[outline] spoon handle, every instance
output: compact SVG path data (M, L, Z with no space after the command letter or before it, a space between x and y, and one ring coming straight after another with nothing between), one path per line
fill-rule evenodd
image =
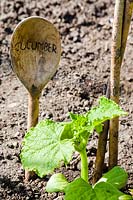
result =
M28 130L32 127L36 126L36 125L38 122L39 108L39 97L33 96L29 93L28 98L28 121L27 130Z
M37 96L33 96L30 92L28 95L28 121L27 130L28 130L32 127L36 126L37 122L38 124L39 109L39 98L38 94ZM31 177L34 175L34 172L26 170L25 171L25 181L28 181L30 178Z

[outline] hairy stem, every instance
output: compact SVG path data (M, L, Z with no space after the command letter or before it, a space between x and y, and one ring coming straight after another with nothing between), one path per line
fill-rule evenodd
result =
M88 184L88 162L87 155L85 147L80 153L81 159L81 178L87 182Z

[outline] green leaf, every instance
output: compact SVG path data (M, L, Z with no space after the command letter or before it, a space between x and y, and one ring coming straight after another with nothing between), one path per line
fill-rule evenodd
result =
M92 132L93 130L93 129L104 122L104 121L109 120L116 117L128 114L122 110L119 105L115 103L115 102L111 100L106 98L107 97L102 96L102 98L101 96L99 100L99 104L98 106L91 109L86 115L86 116L88 119L88 124L92 125L91 126Z
M122 196L129 197L130 200L131 200L131 196L127 195L125 195L115 187L109 183L105 182L99 182L99 183L95 185L94 190L97 198L95 199L100 200L118 200L122 198Z
M126 198L130 198L128 199L131 200L131 197L127 195L125 195L121 192L115 187L109 183L103 182L101 182L97 184L92 188L92 186L83 180L84 179L79 178L70 183L65 187L65 200L121 200L122 197ZM122 200L124 200L123 198Z
M120 196L118 200L133 200L133 198L131 196L127 195L123 195L121 196Z
M103 130L103 124L100 124L95 127L96 132L100 134Z
M119 117L120 116L128 114L122 110L118 104L111 100L106 98L107 97L102 96L99 100L99 105L94 107L89 111L85 114L76 114L70 113L70 117L72 120L68 126L67 129L67 131L63 132L63 137L61 138L71 138L76 136L74 135L79 135L85 138L88 138L89 136L94 130L95 128L98 133L102 131L102 124L107 120L109 120L115 117ZM71 132L71 134L69 133L67 132ZM67 137L64 137L65 136Z
M73 123L69 122L64 125L64 129L63 130L60 138L61 140L68 139L72 139L73 137L74 131L73 133L72 124Z
M75 148L75 150L80 151L85 148L86 145L88 141L88 134L89 136L88 129L90 127L86 126L87 124L87 120L85 116L76 114L75 116L77 117L73 117L73 121L72 121L68 123L64 126L64 130L62 131L61 138L62 140L67 139L71 139L73 142L73 144Z
M79 115L80 114L75 114L71 112L69 113L70 117L71 120L75 120L78 119Z
M52 175L48 182L47 181L46 191L49 192L63 192L66 186L69 184L67 180L64 176L63 174L60 173Z
M130 188L129 191L133 198L133 188Z
M65 200L93 200L91 199L95 200L95 194L91 186L92 185L90 185L82 179L80 178L77 179L70 183L68 185L65 189Z
M61 161L62 161L66 164L70 162L74 148L71 140L61 140L60 137L62 132L64 128L64 124L62 123L57 123L50 120L44 120L46 121L41 121L36 127L29 130L24 139L23 145L20 157L23 167L31 171L35 171L38 175L38 176L42 177L47 174L52 173L54 169L60 166Z
M128 179L128 175L125 171L125 170L118 166L116 166L108 172L104 174L100 180L95 184L98 184L100 182L106 182L110 183L114 186L119 189L121 189L125 187Z
M70 113L70 117L72 120L72 122L70 122L65 126L63 131L62 132L61 139L72 139L73 137L74 146L77 151L82 151L82 148L84 148L84 144L86 145L89 137L94 130L95 128L98 133L99 133L102 131L103 127L103 122L105 122L105 121L113 118L116 117L127 114L127 113L122 110L115 102L111 100L106 98L107 97L102 96L99 101L99 105L91 109L90 111L83 115Z

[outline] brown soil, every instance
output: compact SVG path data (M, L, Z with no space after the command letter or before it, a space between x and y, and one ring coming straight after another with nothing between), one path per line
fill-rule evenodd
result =
M54 77L48 84L43 91L40 101L40 116L39 120L47 118L51 118L58 121L62 121L68 118L68 112L72 111L76 113L82 113L88 110L91 106L95 104L97 98L101 96L106 87L107 81L110 75L110 52L113 14L114 10L114 1L110 0L80 0L76 1L60 0L36 0L1 0L1 14L0 25L1 27L0 42L1 47L0 52L0 138L0 199L5 200L44 200L63 199L62 193L47 194L45 190L45 186L49 176L44 177L43 179L37 178L31 180L28 184L24 183L24 172L19 157L22 139L26 131L27 121L27 91L12 71L9 53L10 42L12 33L16 25L23 19L30 16L37 15L41 16L51 21L58 29L61 35L62 47L62 53L60 65ZM128 192L129 188L133 188L133 98L133 37L133 23L131 23L130 33L128 39L124 62L121 71L121 105L123 109L127 111L129 115L120 119L119 144L119 165L123 167L129 174L129 178L126 190ZM79 163L78 156L74 155L72 163L68 167L66 171L65 167L60 168L70 180L79 176ZM94 166L95 152L97 145L97 136L95 133L91 139L87 148L90 162L89 167L91 179L92 170ZM106 154L106 164L108 160L108 151Z

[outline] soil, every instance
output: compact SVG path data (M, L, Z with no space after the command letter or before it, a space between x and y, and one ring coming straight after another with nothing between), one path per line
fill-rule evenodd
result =
M1 15L0 24L1 28L0 39L0 105L0 192L0 200L44 200L63 199L63 193L48 194L45 190L46 183L50 176L49 175L43 178L35 177L27 183L24 182L24 171L21 165L19 156L21 148L21 143L26 131L27 123L27 101L28 103L27 91L12 71L9 50L12 32L17 24L24 18L35 15L44 17L55 25L60 32L62 44L62 54L60 63L56 74L43 90L40 100L40 115L39 120L49 118L59 121L67 120L68 116L68 112L72 111L76 113L83 113L96 103L97 98L101 96L105 92L108 80L110 76L110 64L111 56L110 52L114 4L114 0L80 0L76 1L62 0L37 0L1 0ZM129 189L133 188L133 97L133 23L131 23L130 32L128 39L127 46L121 72L121 94L120 103L123 109L129 113L128 116L120 118L119 143L119 155L118 164L124 168L128 172L129 178L125 191L129 193ZM89 173L91 179L94 166L98 137L97 134L93 134L87 147L87 152L89 156ZM67 170L63 165L60 170L71 180L79 175L80 162L77 154L75 154L70 165L67 166ZM105 161L107 165L108 159L108 152L107 150Z

